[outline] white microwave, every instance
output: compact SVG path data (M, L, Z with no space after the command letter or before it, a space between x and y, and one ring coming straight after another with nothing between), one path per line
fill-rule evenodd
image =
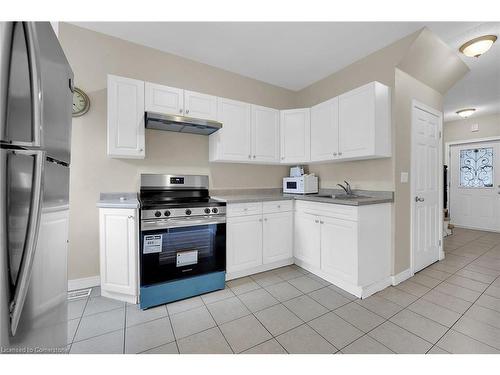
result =
M302 194L311 194L318 193L318 177L311 175L301 175L303 176L291 177L287 177L283 178L283 193Z

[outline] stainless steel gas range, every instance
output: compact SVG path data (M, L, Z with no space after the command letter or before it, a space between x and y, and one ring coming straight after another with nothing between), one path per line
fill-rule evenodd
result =
M140 194L141 207L140 282L140 305L143 309L224 288L225 280L226 250L226 204L210 198L208 190L208 176L190 175L174 175L142 174Z

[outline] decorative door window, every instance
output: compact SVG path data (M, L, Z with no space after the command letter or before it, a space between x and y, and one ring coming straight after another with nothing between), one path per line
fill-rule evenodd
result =
M460 151L460 187L467 188L489 188L493 187L493 147L484 147L486 148L465 149Z

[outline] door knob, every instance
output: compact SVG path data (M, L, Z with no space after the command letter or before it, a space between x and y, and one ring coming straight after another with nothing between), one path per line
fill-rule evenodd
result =
M420 197L416 196L415 198L415 202L423 202L425 199L422 197Z

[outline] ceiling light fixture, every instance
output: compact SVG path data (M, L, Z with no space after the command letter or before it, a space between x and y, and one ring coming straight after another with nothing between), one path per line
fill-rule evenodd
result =
M497 36L493 35L485 35L473 39L469 41L462 45L459 49L460 52L469 57L478 57L488 51L496 40L497 40Z
M466 109L462 109L458 111L455 113L463 118L467 118L473 114L476 110L477 109L472 108L468 108Z

